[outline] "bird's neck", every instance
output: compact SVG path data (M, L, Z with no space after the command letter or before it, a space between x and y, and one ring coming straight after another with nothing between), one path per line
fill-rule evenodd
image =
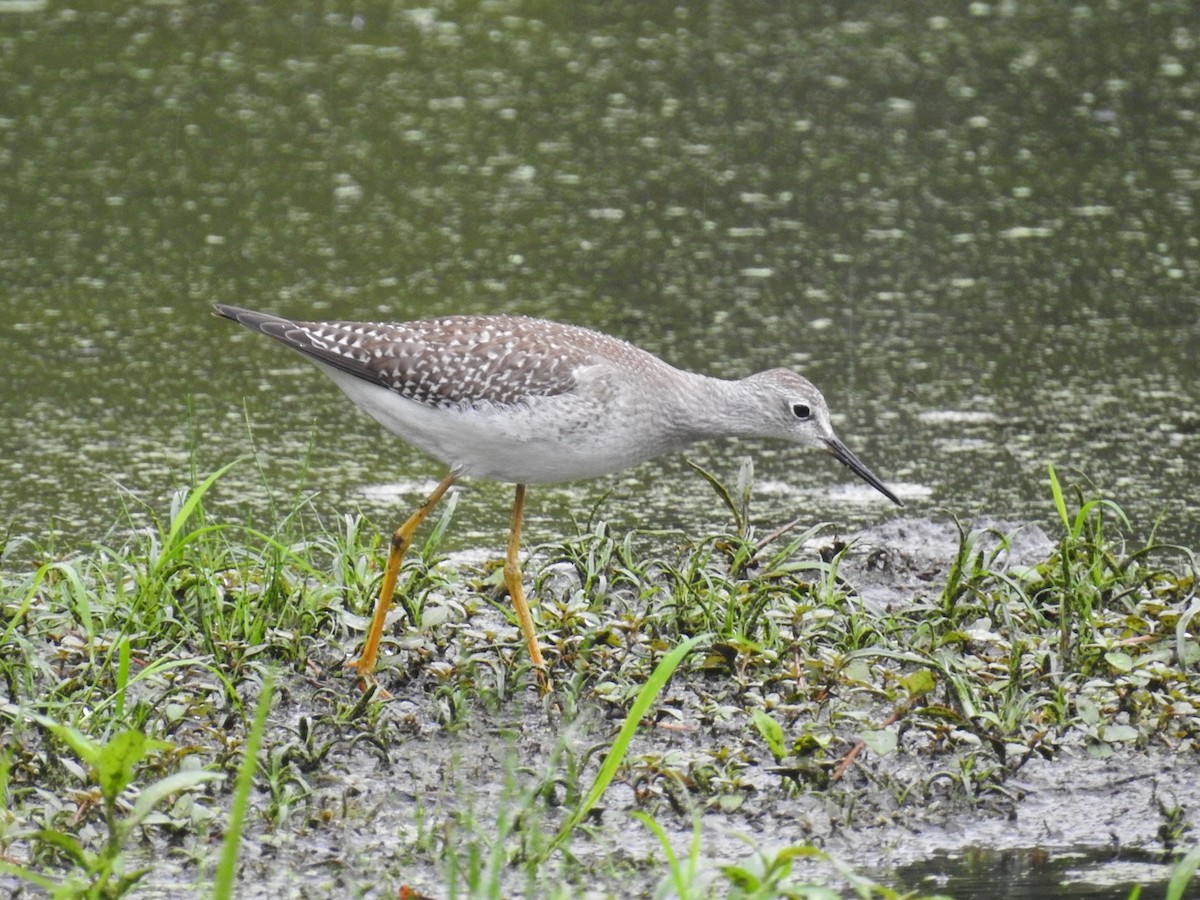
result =
M753 408L757 399L748 389L743 380L729 380L693 373L684 373L685 378L676 394L676 402L672 405L671 423L681 446L709 439L731 437L752 437L758 435L760 417L753 415Z

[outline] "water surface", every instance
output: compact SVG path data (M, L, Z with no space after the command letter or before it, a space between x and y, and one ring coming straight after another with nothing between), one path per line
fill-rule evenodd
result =
M1119 502L1145 531L1196 545L1200 523L1192 498L1200 451L1200 257L1195 219L1200 183L1198 12L1187 0L1124 9L1102 4L910 4L898 13L875 4L653 3L578 6L541 3L298 5L186 3L0 6L0 386L0 527L43 543L86 544L144 504L161 511L175 488L249 452L215 494L228 516L260 521L305 495L322 517L360 508L389 524L441 471L358 413L316 371L284 349L208 315L214 301L305 317L402 319L451 312L504 311L553 317L616 332L682 366L731 377L779 364L798 367L826 392L844 439L921 515L1050 520L1045 464ZM552 538L596 505L620 527L649 524L695 532L724 520L709 488L674 457L586 485L539 488L530 496L531 540ZM691 456L729 480L752 454L759 486L754 515L764 529L801 513L842 527L900 514L820 454L772 444L699 446ZM479 485L459 507L455 542L501 548L509 488Z

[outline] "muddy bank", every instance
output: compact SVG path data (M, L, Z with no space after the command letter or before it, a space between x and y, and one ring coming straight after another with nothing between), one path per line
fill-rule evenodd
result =
M281 554L275 542L256 550L205 530L179 546L177 565L165 576L139 556L81 558L60 583L78 601L64 605L51 576L27 589L21 606L25 678L10 681L6 715L16 722L18 701L84 727L98 741L131 726L174 749L141 767L124 801L176 769L204 769L227 777L164 802L126 842L123 864L150 866L137 896L205 895L224 834L248 722L269 670L277 682L241 847L238 896L395 896L404 887L431 896L651 896L672 868L652 822L680 860L696 859L688 884L719 896L756 870L780 881L846 884L844 872L793 853L807 844L886 884L907 864L973 848L1097 849L1117 855L1190 846L1200 790L1200 708L1194 574L1168 551L1127 545L1090 513L1081 528L1053 538L1037 527L996 521L965 528L926 519L902 519L846 539L823 530L782 534L615 534L602 527L533 551L527 570L556 689L542 697L492 566L427 550L410 561L386 639L378 692L361 693L342 669L359 644L376 583L374 529L346 519L345 530ZM26 726L11 731L7 857L61 875L79 868L35 837L51 826L87 847L102 847L105 824L87 771L41 730ZM586 795L633 702L663 657L686 636L711 636L682 663L640 724L609 789L560 851L549 853L550 841ZM112 659L99 650L126 642L134 649L121 703L95 701L114 690Z
M1078 848L1159 851L1185 835L1200 804L1200 767L1194 743L1164 733L1106 742L1082 727L1013 727L1000 745L988 729L932 699L899 719L895 749L863 750L837 782L830 775L863 730L895 713L897 703L851 679L832 679L830 692L809 705L797 698L812 670L789 683L776 672L754 678L734 662L727 672L708 664L676 676L630 748L625 769L568 849L576 861L559 874L582 867L597 895L648 896L664 873L661 847L649 829L630 818L635 809L648 812L666 830L677 853L687 855L698 816L704 877L719 885L718 865L767 859L787 847L809 842L885 882L900 865L966 849L1043 848L1050 852ZM588 690L571 689L540 699L528 674L511 696L454 707L463 697L437 681L455 666L452 655L409 677L386 679L395 697L382 708L375 738L335 746L320 768L310 831L247 863L268 896L281 887L277 853L303 862L348 890L379 865L432 896L447 895L445 856L470 852L473 831L485 836L481 848L508 827L506 858L534 851L557 827L592 777L623 713L612 686L621 684L620 673L587 673ZM864 612L890 614L945 588L948 567L961 547L955 525L910 518L856 535L837 573ZM1056 545L1039 527L994 521L980 526L977 550L1006 578L1046 562ZM828 741L813 751L774 756L749 717L755 708L769 710L790 738L814 724ZM566 602L578 586L561 564L544 560L554 577L543 581L544 603ZM502 619L490 608L470 616L469 629L517 643ZM990 644L999 625L972 618L975 634L954 647L973 659L967 643ZM539 891L524 878L519 860L503 876L507 896ZM796 872L818 880L839 880L827 866L797 864ZM1130 722L1129 708L1104 718L1118 724ZM314 714L293 703L291 716ZM781 656L777 666L805 666Z

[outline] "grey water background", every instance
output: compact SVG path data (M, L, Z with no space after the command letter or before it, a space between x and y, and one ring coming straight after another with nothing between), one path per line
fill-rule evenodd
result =
M0 16L0 530L56 548L84 545L167 508L173 491L243 455L211 497L222 516L261 525L300 496L323 518L358 509L390 528L442 471L355 411L319 373L281 347L208 314L219 301L305 318L403 319L453 312L513 312L582 323L626 337L678 365L730 377L781 364L799 369L825 391L843 438L910 504L901 514L819 453L766 443L715 444L688 455L732 482L745 455L755 463L754 521L766 529L801 514L844 530L899 514L1052 522L1046 463L1127 509L1140 531L1195 546L1200 540L1195 483L1200 457L1200 121L1200 14L1189 0L1142 3L426 3L61 3L7 0ZM530 542L568 532L595 506L618 527L657 526L697 533L727 519L710 488L675 457L592 483L539 487L530 496ZM458 507L450 545L501 551L510 488L475 484Z

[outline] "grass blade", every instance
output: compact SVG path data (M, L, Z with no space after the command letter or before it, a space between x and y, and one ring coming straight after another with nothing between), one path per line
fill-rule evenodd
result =
M265 676L262 691L256 708L254 721L249 734L239 771L220 859L218 863L212 897L216 900L229 900L233 895L233 888L237 867L237 858L254 776L258 765L257 759L265 731L267 718L274 690L274 677L269 671Z
M601 766L592 787L579 806L564 824L542 855L543 860L567 838L599 800L611 782L623 760L642 719L681 662L698 644L709 639L707 634L693 636L683 642L662 659L638 694Z
M1175 867L1167 888L1166 900L1182 900L1185 896L1185 891L1200 865L1200 844L1191 850Z
M1068 513L1060 482L1059 481L1053 463L1047 465L1050 486L1054 504L1059 516L1067 530L1071 530L1072 525L1071 518Z
M659 842L667 861L672 880L677 897L684 899L687 895L687 882L679 866L677 857L672 847L668 836L663 828L659 823L644 812L639 810L631 814L650 829ZM695 824L699 824L698 818Z
M685 463L704 478L713 489L734 518L736 533L740 535L744 533L747 524L743 517L740 504L736 501L728 489L717 476L686 457Z
M163 540L163 547L159 568L164 567L166 561L174 557L178 552L181 532L196 511L205 495L215 482L223 476L241 460L234 460L212 473L199 485L188 493L185 501L172 520L168 532Z
M118 671L116 681L116 689L114 693L114 718L119 721L124 720L125 701L129 678L131 659L130 642L128 636L124 636L119 640L118 651Z

